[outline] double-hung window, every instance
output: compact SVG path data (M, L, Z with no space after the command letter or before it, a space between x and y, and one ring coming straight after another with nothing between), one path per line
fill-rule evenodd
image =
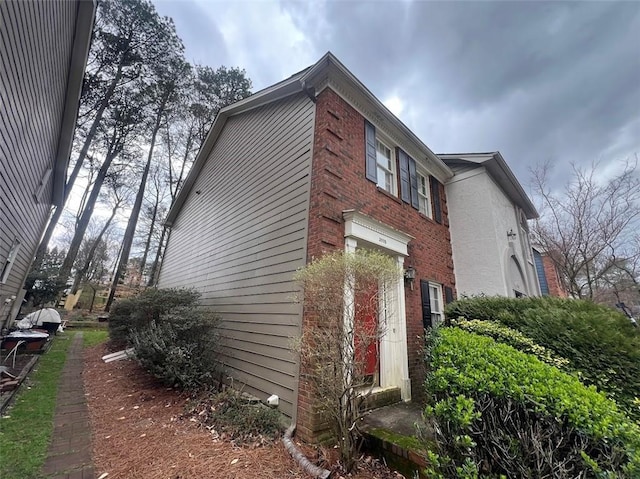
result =
M418 171L420 164L399 146L393 146L386 136L377 131L373 124L365 120L365 175L368 180L374 183L381 189L395 196L399 197L402 202L409 204L414 208L438 223L442 222L440 198L440 184L436 178L429 175L422 171Z
M443 311L442 292L442 288L440 284L430 282L429 285L430 294L429 294L431 314L431 319L432 325L434 325L442 322L444 316Z
M426 329L434 326L444 321L444 306L445 302L448 304L454 300L452 287L444 286L439 283L421 279L420 282L423 327ZM445 294L443 295L443 289Z
M393 148L389 146L389 142L381 138L376 129L370 122L365 121L365 142L366 178L371 181L377 184L377 186L393 195L397 195L396 178L396 156Z
M385 144L380 139L376 138L377 179L377 185L390 193L395 194L395 177L394 172L395 168L395 157L392 149Z
M429 176L418 171L417 175L418 179L418 195L419 211L426 216L430 218L432 217L431 199L430 185Z

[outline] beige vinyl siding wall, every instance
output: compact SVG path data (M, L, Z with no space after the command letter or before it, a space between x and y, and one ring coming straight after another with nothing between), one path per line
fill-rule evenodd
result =
M21 242L20 250L6 283L0 285L0 318L4 320L8 311L3 309L4 300L20 290L48 217L52 192L53 169L64 108L67 79L73 44L77 2L61 0L60 1L0 1L0 270L4 264L15 238ZM52 171L38 203L34 196L45 173L50 167Z
M298 289L292 278L294 271L305 264L309 190L315 108L307 96L300 94L229 118L172 228L160 275L159 287L193 287L202 293L203 303L218 312L223 320L224 360L234 379L245 385L243 389L263 399L274 393L281 397L280 408L286 415L292 416L296 384L297 364L290 347L291 339L299 334L302 308L291 300Z

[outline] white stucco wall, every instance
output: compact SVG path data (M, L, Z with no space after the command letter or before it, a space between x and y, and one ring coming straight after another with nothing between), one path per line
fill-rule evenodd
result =
M536 273L531 256L527 254L524 246L529 244L522 236L523 231L520 226L518 209L488 174L484 167L480 166L474 169L457 174L446 185L447 200L457 291L459 295L475 295L479 294L509 296L515 296L514 288L527 295L539 295ZM523 278L519 279L512 262L514 256L523 274ZM506 234L511 230L516 233L516 237L511 241Z

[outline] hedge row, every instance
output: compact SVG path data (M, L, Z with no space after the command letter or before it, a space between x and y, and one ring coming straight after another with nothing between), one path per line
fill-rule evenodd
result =
M469 320L496 321L520 332L535 343L549 350L554 354L569 361L569 368L579 372L581 380L587 384L592 384L618 402L633 419L640 421L640 407L636 396L640 396L640 332L625 316L610 308L586 301L545 297L541 298L523 298L479 297L456 301L446 307L447 318L463 317Z
M622 413L615 403L593 387L586 387L576 378L508 345L496 343L493 339L453 328L443 328L432 333L427 350L427 364L430 369L425 388L430 399L427 414L434 419L441 453L431 457L432 467L431 474L438 477L472 477L476 473L492 476L523 477L595 477L599 475L624 478L638 477L640 473L640 428Z
M569 360L558 356L543 346L539 345L529 338L520 332L494 321L468 320L461 317L456 320L452 320L452 325L460 329L477 334L494 338L498 342L509 345L520 351L533 355L542 361L563 370L568 370L570 364Z

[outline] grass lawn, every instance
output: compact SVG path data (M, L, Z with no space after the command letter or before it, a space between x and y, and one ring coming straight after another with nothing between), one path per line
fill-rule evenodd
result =
M37 478L44 463L48 446L53 429L53 419L56 402L58 383L74 333L57 334L50 350L41 357L26 381L22 385L14 404L5 412L6 416L0 419L0 478L29 479Z
M109 334L107 329L83 329L83 344L85 348L91 347L105 342L108 340Z

